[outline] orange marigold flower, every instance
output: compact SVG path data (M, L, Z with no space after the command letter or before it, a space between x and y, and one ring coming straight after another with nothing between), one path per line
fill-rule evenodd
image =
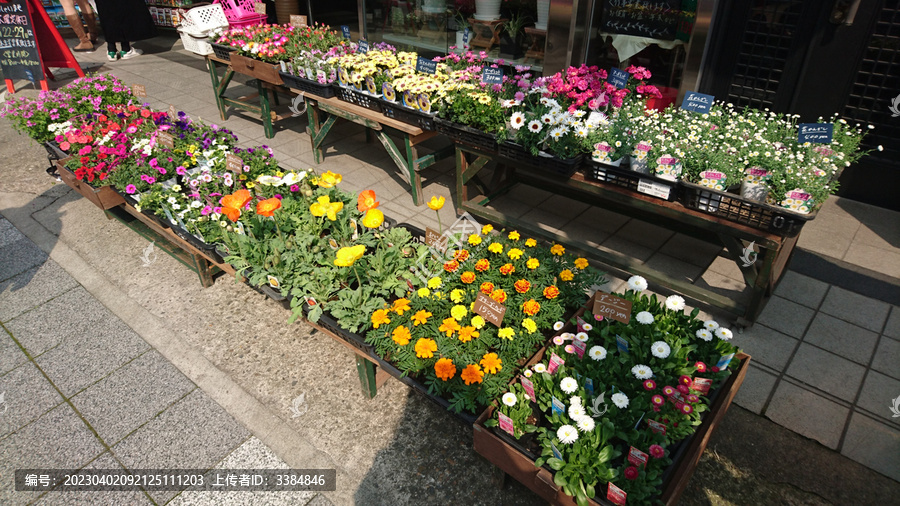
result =
M530 282L524 279L519 279L514 285L515 290L519 293L526 293L530 288Z
M442 332L446 333L447 337L451 337L453 333L461 329L461 327L455 318L450 317L443 320L442 324L438 330Z
M489 282L483 282L480 287L480 291L486 295L490 295L494 290L494 286L493 283Z
M452 261L445 263L443 267L445 271L450 272L452 273L457 271L459 267L459 262L455 261L457 260L452 260Z
M551 248L550 250L551 254L559 256L563 255L565 253L565 249L562 245L558 244L554 244Z
M357 208L360 212L364 213L370 209L373 209L378 207L380 203L376 200L376 196L374 190L369 189L364 191L360 193L358 197Z
M486 259L481 259L477 261L475 265L475 269L480 272L484 272L490 268L490 264L488 260Z
M410 304L410 300L405 298L401 298L394 301L390 311L396 312L398 315L402 315L406 311L411 310Z
M560 279L563 281L570 281L574 278L574 274L568 269L564 269L560 274Z
M409 343L411 336L411 332L407 327L403 326L398 326L392 333L392 340L397 344L401 346L405 346Z
M480 363L486 373L495 374L501 370L502 370L502 361L496 353L489 353L484 355Z
M465 261L469 258L469 254L468 250L462 249L457 251L456 251L454 255L454 259L460 262L464 262Z
M384 309L379 309L374 312L371 318L372 325L376 329L381 325L390 323L389 312Z
M544 289L543 292L544 297L548 299L553 299L559 296L560 292L557 287L551 285Z
M494 300L502 304L507 300L507 295L505 291L501 289L497 289L492 292L490 296Z
M435 351L437 351L437 345L435 341L431 339L425 338L420 338L415 345L415 350L417 358L432 358Z
M502 275L508 275L515 271L515 267L512 264L508 263L501 266L499 270Z
M539 312L540 308L540 304L536 301L534 299L530 299L523 304L522 309L524 313L530 316L534 316Z
M473 383L483 383L483 373L479 365L475 364L470 364L461 372L461 377L467 386Z
M428 319L432 316L432 313L424 310L420 310L410 319L414 322L414 326L418 326L418 325L427 323Z
M479 337L479 333L474 326L464 326L459 331L458 339L462 342L467 342L475 338Z
M589 264L587 259L585 258L578 258L574 261L574 265L579 269L582 270L586 268Z
M275 197L257 202L257 214L264 216L269 217L273 216L275 210L281 208L281 200Z
M462 274L460 279L463 283L467 284L471 284L475 281L476 277L475 273L470 271L467 271Z
M436 363L434 367L435 373L437 377L444 381L447 381L451 379L455 376L457 370L451 359L445 358L440 358Z

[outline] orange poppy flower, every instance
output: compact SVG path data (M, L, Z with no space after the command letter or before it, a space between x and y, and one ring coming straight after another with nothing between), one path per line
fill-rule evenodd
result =
M223 196L220 200L223 213L227 215L230 220L234 222L238 220L241 214L241 211L247 203L251 199L251 195L249 191L245 189L241 189L232 194Z
M258 202L256 211L258 215L269 217L273 216L274 211L281 207L281 200L273 197L269 199L263 200Z
M374 190L369 189L362 192L358 195L357 209L361 212L365 212L371 209L377 208L380 203L376 200L376 196Z

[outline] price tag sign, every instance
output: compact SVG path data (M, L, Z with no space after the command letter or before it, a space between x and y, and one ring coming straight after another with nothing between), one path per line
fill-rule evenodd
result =
M666 436L666 425L656 421L652 420L647 420L648 424L650 428L654 433L658 433Z
M668 200L671 191L671 187L665 184L642 178L639 181L637 189L638 192L654 196L659 198Z
M29 9L29 3L24 0L13 0L0 4L0 49L0 68L4 77L9 80L22 78L33 82L44 80L45 75L38 48L34 27Z
M170 149L174 149L174 139L172 135L167 132L162 132L158 134L157 139L158 143L163 147Z
M512 419L502 413L498 414L500 428L505 431L511 435L514 435L514 424Z
M627 495L624 491L609 481L608 486L607 499L614 504L618 506L626 506Z
M625 88L630 77L630 74L626 71L613 67L610 70L609 76L607 80L610 84L614 85L617 89L621 89Z
M629 324L632 310L632 302L617 296L601 292L597 292L595 297L593 311L594 315L599 315L627 324Z
M681 108L689 111L701 114L708 114L714 101L714 96L695 92L687 92L681 104Z
M349 40L350 39L351 39L350 29L348 25L341 25L341 30L344 38Z
M420 56L417 60L416 69L417 72L425 73L430 74L435 74L437 62L432 61L427 59Z
M177 120L178 116L177 111L174 105L170 104L168 111L168 113L169 117L173 120Z
M830 144L833 139L833 129L834 125L830 123L799 123L798 142L802 144L807 142L814 143Z
M364 40L359 40L358 44L358 48L359 52L363 53L367 53L369 49L369 45L368 41Z
M505 305L497 302L479 291L472 311L481 316L487 321L498 327L501 326L506 310Z
M139 84L135 84L132 88L132 92L133 96L141 98L147 96L145 85Z
M265 3L260 1L261 2L256 2L254 5L254 11L258 14L266 14L266 5Z
M299 28L303 28L307 26L307 16L301 15L295 15L291 14L290 17L290 23L292 27Z
M502 84L503 80L503 69L490 67L484 67L481 78L481 82L488 84Z
M426 230L425 241L428 246L444 253L446 250L448 242L448 237L427 226Z
M690 387L690 388L699 392L705 395L709 393L712 384L712 380L708 378L701 378L697 377L699 378L694 378Z
M242 159L238 156L232 153L228 153L226 156L226 169L235 173L242 173L244 164Z
M629 450L627 458L628 462L632 463L633 465L638 466L645 468L648 461L649 455L632 446Z

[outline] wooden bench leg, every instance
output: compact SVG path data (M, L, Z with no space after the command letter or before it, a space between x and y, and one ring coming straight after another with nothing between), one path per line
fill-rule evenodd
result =
M357 355L356 360L357 369L364 396L369 399L374 398L377 394L377 388L378 384L376 378L375 364L368 360Z

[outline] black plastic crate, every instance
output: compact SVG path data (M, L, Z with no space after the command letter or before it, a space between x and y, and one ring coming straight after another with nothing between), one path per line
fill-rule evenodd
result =
M520 167L535 169L543 174L548 173L567 178L572 176L581 166L584 156L580 154L572 158L566 159L562 159L555 156L545 155L534 156L522 146L516 143L509 141L505 141L499 144L499 155L509 161L516 162Z
M338 86L334 87L337 97L341 100L350 103L378 112L382 112L381 102L375 97L354 89Z
M496 153L498 150L498 144L496 136L476 129L437 117L435 119L435 127L436 131L450 138L456 143L491 153Z
M691 183L681 181L681 188L679 200L685 207L748 226L785 237L794 237L799 233L805 223L815 218L817 209L808 214L796 213L786 209L743 198L736 194L726 193Z
M412 125L416 126L426 131L431 131L435 130L435 113L425 113L418 110L413 110L398 103L380 99L382 107L382 114L387 117Z
M198 237L178 225L171 225L172 231L179 237L187 242L195 248L201 251L208 256L215 262L221 264L225 262L216 250L215 244L210 244L205 242Z
M651 175L639 173L632 170L595 161L587 158L583 172L586 179L599 182L606 183L628 189L635 192L645 194L673 202L677 197L678 183Z
M322 98L330 98L335 96L334 86L330 84L323 84L287 73L279 71L285 86L289 88L297 89L301 91L315 95Z
M230 62L230 54L236 50L236 49L231 46L213 43L210 44L216 57Z

